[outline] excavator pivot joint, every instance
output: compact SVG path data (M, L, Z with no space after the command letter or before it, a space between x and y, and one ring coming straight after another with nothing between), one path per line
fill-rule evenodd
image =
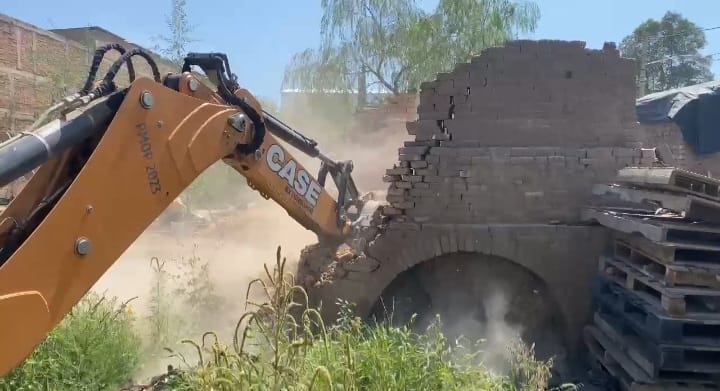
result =
M153 106L154 102L154 98L151 92L149 91L143 91L140 97L140 102L143 108L148 109L149 109Z
M191 77L188 81L188 88L191 92L195 92L197 91L199 87L199 83L196 79L192 78Z
M241 133L244 133L246 130L246 116L242 113L238 112L228 117L228 123L232 128Z

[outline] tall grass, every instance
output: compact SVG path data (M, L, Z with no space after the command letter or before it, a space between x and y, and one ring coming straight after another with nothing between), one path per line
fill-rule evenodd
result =
M161 260L155 257L151 259L153 278L149 294L148 313L137 325L145 340L143 351L146 366L154 367L154 363L163 361L168 356L164 348L177 346L179 341L188 336L202 331L215 318L227 311L226 300L217 293L209 272L209 263L199 258L194 251L189 257L183 257L179 259Z
M480 358L483 345L461 341L448 341L442 332L442 325L439 318L423 333L414 333L412 323L399 328L386 321L368 323L355 316L351 303L341 303L337 321L330 325L325 325L318 310L309 307L306 293L286 270L286 264L279 247L273 270L266 265L264 278L253 281L246 289L246 312L239 320L229 341L222 341L217 332L207 331L196 341L182 338L205 326L197 320L218 315L225 309L210 280L207 264L195 256L180 261L180 273L171 273L160 260L153 259L155 280L150 293L150 315L137 319L128 304L90 294L77 305L22 366L0 380L0 390L117 390L140 370L151 370L164 351L164 359L171 358L178 367L152 380L153 386L144 390L243 390L302 391L471 390L534 391L547 389L552 362L536 361L532 348L516 341L508 347L510 351L509 374L497 374L486 368ZM264 296L261 302L249 300L254 289L253 297Z
M267 300L261 304L248 301L249 311L239 320L232 343L222 343L214 332L206 332L198 341L184 340L184 344L192 347L195 352L192 363L183 353L173 353L181 364L181 370L168 375L164 382L173 390L433 390L541 390L548 388L551 364L533 359L532 347L528 348L518 341L511 346L510 376L495 374L485 368L478 357L480 351L477 345L465 346L445 340L439 319L423 334L413 333L411 325L397 328L384 321L370 325L353 316L352 307L344 303L337 323L331 327L325 326L318 311L308 307L307 295L294 281L293 276L285 271L285 260L278 249L276 263L272 272L266 267L266 277L255 281L248 287L247 298L253 286L262 290Z
M17 391L36 390L98 390L117 389L130 380L140 364L140 339L133 329L134 316L128 303L91 293L83 298L38 347L22 365L0 380L0 389Z

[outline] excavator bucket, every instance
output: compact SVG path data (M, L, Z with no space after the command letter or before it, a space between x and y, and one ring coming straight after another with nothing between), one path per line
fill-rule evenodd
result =
M0 345L4 351L0 356L0 373L7 373L20 364L25 358L31 354L35 347L17 343L17 340L30 341L39 341L43 340L50 322L50 312L45 298L38 291L28 291L4 295L0 295L0 314L18 314L24 322L19 322L12 319L6 319L0 323Z

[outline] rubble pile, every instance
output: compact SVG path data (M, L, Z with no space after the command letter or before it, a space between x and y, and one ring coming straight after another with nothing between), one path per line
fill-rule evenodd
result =
M320 287L331 283L338 279L351 278L358 274L370 273L379 267L379 262L366 254L367 247L372 244L375 239L384 233L387 217L381 214L383 204L380 200L385 196L384 192L371 192L363 195L364 205L354 226L352 234L339 243L332 242L328 243L321 242L307 246L302 250L299 261L299 283L307 289L313 287Z
M601 257L593 291L596 308L592 324L585 328L584 337L595 363L611 374L625 390L645 389L652 390L702 390L717 389L720 372L720 180L671 167L621 168L614 185L596 185L593 192L598 198L596 204L583 210L583 217L609 228L613 234L612 249Z

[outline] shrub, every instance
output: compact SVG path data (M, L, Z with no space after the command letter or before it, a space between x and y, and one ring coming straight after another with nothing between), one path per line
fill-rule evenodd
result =
M26 390L99 390L116 389L129 381L140 364L140 339L133 331L134 316L128 302L121 303L115 298L109 299L91 292L83 298L38 347L22 365L0 380L0 389L21 391Z
M199 342L186 340L182 343L193 347L197 355L197 363L189 363L183 354L174 353L183 365L181 371L174 371L163 380L172 390L234 390L257 389L288 390L377 390L398 389L421 390L539 390L547 388L551 363L534 361L532 350L519 343L512 346L511 376L500 376L486 369L479 360L477 346L468 347L449 343L441 333L439 319L423 334L413 333L411 325L398 328L386 322L369 325L354 317L350 306L344 303L336 326L326 328L317 310L308 307L305 293L284 270L285 264L278 247L277 260L273 273L266 268L266 280L256 280L251 286L261 286L267 298L267 303L247 303L255 308L240 319L232 344L223 344L213 332L205 333Z
M412 323L398 328L388 321L365 323L355 316L351 303L339 303L341 309L337 320L332 327L326 327L318 311L309 307L306 293L285 270L285 262L278 247L276 263L272 272L265 266L266 276L251 283L246 292L246 303L253 309L245 313L237 324L232 342L223 344L215 332L206 332L198 342L183 340L179 346L172 342L201 323L176 323L181 314L206 317L222 310L222 304L210 283L206 263L194 256L179 263L183 272L174 274L165 269L162 262L154 259L156 283L151 294L151 313L147 324L152 343L143 350L140 337L132 330L137 327L129 305L90 293L74 308L22 366L0 381L0 390L116 390L138 373L142 351L145 365L151 360L158 360L162 344L167 342L174 349L166 348L181 364L180 370L170 368L169 374L152 378L152 390L288 390L306 391L329 390L477 390L534 391L547 389L552 362L535 361L532 347L527 347L519 341L510 346L509 374L504 376L487 369L480 358L482 344L469 344L464 341L449 342L443 335L439 318L423 333L414 333ZM249 301L252 287L261 288L266 300L262 304ZM183 289L174 288L172 282L186 281ZM196 355L197 362L187 362L188 353Z

